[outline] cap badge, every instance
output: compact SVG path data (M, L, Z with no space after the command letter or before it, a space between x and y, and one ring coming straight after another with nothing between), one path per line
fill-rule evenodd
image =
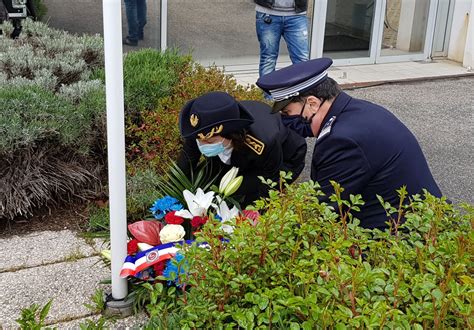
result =
M223 130L223 126L221 123L221 125L213 127L209 132L205 134L201 133L200 133L197 135L199 139L208 139L216 135L220 134Z
M190 117L190 123L192 127L196 127L198 125L199 121L199 119L197 115L196 114L192 114Z

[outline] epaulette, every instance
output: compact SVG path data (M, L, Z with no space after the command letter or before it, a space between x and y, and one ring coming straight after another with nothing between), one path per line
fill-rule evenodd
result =
M262 154L265 147L265 145L264 143L253 136L249 134L246 134L245 140L245 144L252 150L257 154L260 155Z
M324 126L321 131L317 138L317 142L330 133L333 125L336 119L336 116L332 116Z

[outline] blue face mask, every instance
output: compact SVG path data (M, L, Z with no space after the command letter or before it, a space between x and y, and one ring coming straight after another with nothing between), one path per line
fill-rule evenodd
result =
M311 121L312 117L308 120L300 115L285 115L281 116L283 124L288 128L291 129L301 136L305 138L308 137L313 137L314 135L311 126Z
M204 144L200 143L200 141L196 139L197 144L200 151L204 156L209 157L213 157L225 151L225 147L224 146L223 141L211 144Z
M306 100L299 115L283 115L281 116L283 124L290 129L294 130L296 133L305 138L308 137L313 137L314 135L311 126L312 119L316 115L314 114L308 119L303 116L304 109L306 104Z

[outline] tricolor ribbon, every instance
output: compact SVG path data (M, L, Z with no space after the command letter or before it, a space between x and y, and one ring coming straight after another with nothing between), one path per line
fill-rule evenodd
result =
M185 241L175 242L163 244L154 247L147 250L136 253L134 256L127 256L121 269L120 273L120 277L125 278L129 276L134 276L140 272L150 267L159 262L173 258L183 244L191 244L194 240L187 240Z

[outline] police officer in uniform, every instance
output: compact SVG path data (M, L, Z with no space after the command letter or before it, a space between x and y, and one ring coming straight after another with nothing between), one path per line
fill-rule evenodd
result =
M328 77L327 70L332 65L332 60L328 58L320 58L292 65L264 76L257 81L257 85L274 98L273 112L281 112L285 125L304 137L316 137L311 166L311 179L320 183L327 197L334 192L329 181L333 180L341 184L344 189L343 197L347 199L350 194L361 194L365 204L360 211L354 214L365 228L376 228L383 229L387 227L387 216L376 195L382 196L384 200L398 206L399 200L396 190L405 185L410 195L421 193L425 189L436 197L441 197L441 193L431 173L422 151L415 137L404 124L385 108L367 101L356 99L343 92L336 82Z
M183 149L178 160L178 165L185 173L189 174L191 169L195 169L202 155L212 162L212 168L222 169L221 174L225 174L232 166L239 167L239 175L243 175L243 182L236 194L244 197L242 206L248 205L268 193L268 187L260 182L259 176L278 182L280 170L293 173L293 180L297 178L303 169L307 146L305 139L283 125L279 114L273 114L270 106L258 101L244 101L238 102L231 96L224 92L210 92L188 102L181 111L179 120L181 134L184 139Z

